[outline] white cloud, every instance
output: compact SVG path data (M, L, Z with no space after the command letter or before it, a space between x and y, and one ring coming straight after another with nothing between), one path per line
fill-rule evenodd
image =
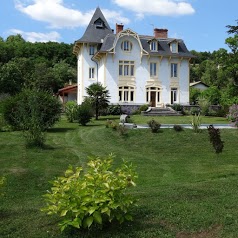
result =
M119 23L127 24L131 21L127 18L120 15L122 14L119 12L113 11L106 9L102 9L102 11L104 15L108 22L110 22L114 24Z
M54 42L58 42L60 38L61 38L59 33L54 31L48 33L32 32L25 32L21 30L17 29L11 29L9 32L9 34L20 34L26 41L33 42L46 42L50 41Z
M32 1L26 0L15 0L15 6L18 10L32 18L32 19L48 23L50 28L73 28L83 26L87 26L90 21L93 14L94 10L83 13L77 10L64 6L64 0L30 0ZM103 12L108 20L113 22L116 21L128 23L129 19L121 16L120 12L112 11L105 9Z
M131 1L125 0L113 0L113 2L119 6L124 8L135 12L140 18L145 14L164 16L171 16L186 15L195 13L194 9L190 3L186 2L186 0L154 0L150 1L146 0L129 0Z

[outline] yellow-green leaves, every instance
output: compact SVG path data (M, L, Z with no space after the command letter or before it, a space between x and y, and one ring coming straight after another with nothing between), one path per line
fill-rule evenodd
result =
M132 217L129 213L130 207L134 205L135 201L130 194L126 193L126 189L131 186L135 186L135 181L137 175L132 164L129 164L124 161L120 167L116 169L112 169L113 156L109 154L108 158L103 159L98 157L96 158L90 158L85 169L81 167L74 168L71 166L65 171L64 176L59 177L54 181L52 182L53 186L49 192L44 196L47 203L46 207L41 210L49 214L58 214L62 219L59 225L62 231L69 226L72 226L76 228L89 228L94 224L104 225L102 224L108 221L110 222L115 219L121 223L127 220L132 220Z

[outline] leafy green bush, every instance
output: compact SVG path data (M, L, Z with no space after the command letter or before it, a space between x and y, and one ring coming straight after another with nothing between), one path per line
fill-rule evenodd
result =
M117 105L108 105L108 107L104 109L103 108L100 112L100 114L105 116L106 115L121 115L122 111L121 112L121 107L118 103Z
M202 97L200 97L198 101L198 102L200 109L201 115L207 116L209 113L209 108L211 104L206 98Z
M174 104L171 106L173 110L174 109L176 111L182 111L183 108L181 104L175 104L177 103Z
M86 124L90 122L93 116L93 114L91 106L87 103L85 103L83 102L82 104L78 106L77 118L79 123L80 124L84 126L86 126Z
M174 124L173 129L178 132L183 131L183 127L180 125L175 125Z
M201 90L198 90L200 89L190 87L189 92L189 100L191 105L196 105L198 101L198 97L199 98L201 94Z
M224 142L221 139L220 135L220 131L217 127L217 129L212 126L214 125L210 125L207 129L208 129L209 136L210 138L210 142L212 143L214 150L215 148L215 153L218 154L222 152L224 146Z
M200 132L201 120L200 114L197 114L193 115L191 123L192 127L192 128L196 134L197 133Z
M161 124L155 120L153 119L147 122L147 123L151 129L152 133L157 133L159 130L161 126Z
M128 133L128 128L125 127L125 125L118 125L117 130L119 134L119 135L124 136L126 136Z
M65 105L65 113L66 117L69 122L72 122L77 119L78 107L77 103L74 101L68 101Z
M146 111L149 107L149 105L148 104L144 104L140 106L137 110L133 111L132 115L133 114L134 115L141 114L142 111Z
M113 157L110 154L106 159L98 158L90 159L85 170L81 167L76 167L75 169L71 166L67 169L64 176L59 177L52 182L53 186L48 194L44 195L47 205L41 210L49 214L58 214L62 220L59 224L62 232L66 228L72 226L78 228L88 228L95 224L103 225L105 223L109 221L117 220L121 223L127 220L133 220L129 210L135 202L131 195L127 191L128 187L135 186L135 180L137 176L132 165L125 162L117 169L112 168Z
M61 114L61 104L56 97L52 96L52 94L48 92L44 91L40 91L35 89L26 89L17 95L9 98L5 101L3 111L3 115L6 122L16 129L22 130L26 139L27 145L38 146L42 146L44 142L45 136L45 131L49 128L53 126L60 118Z
M233 105L229 107L229 113L227 115L228 120L234 124L234 126L238 127L238 104L233 104Z

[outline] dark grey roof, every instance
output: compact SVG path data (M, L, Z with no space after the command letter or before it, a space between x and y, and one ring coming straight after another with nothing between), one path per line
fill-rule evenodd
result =
M98 7L95 12L84 34L80 39L75 42L101 43L101 39L104 39L106 36L107 35L112 33L112 30L109 25L99 7ZM100 27L100 22L102 23Z
M151 56L155 56L159 55L164 56L170 56L189 57L194 57L188 50L185 45L182 39L173 39L169 38L163 39L158 39L158 51L151 51L150 48L150 43L149 45L148 41L152 40L147 37L142 36L140 38L143 49L147 51ZM174 40L176 40L178 43L178 53L173 53L171 52L169 43ZM153 38L152 36L151 38Z
M169 38L165 39L158 39L158 51L151 51L150 48L150 43L149 43L151 39L155 39L151 36L152 37L145 36L139 36L143 49L148 52L151 56L159 56L157 55L164 56L170 56L189 57L194 57L188 50L185 45L183 41L179 39L173 39ZM111 49L113 46L114 41L116 36L114 35L116 34L108 34L105 38L101 47L100 52L105 52ZM170 49L169 43L174 40L176 40L178 43L178 53L172 53Z

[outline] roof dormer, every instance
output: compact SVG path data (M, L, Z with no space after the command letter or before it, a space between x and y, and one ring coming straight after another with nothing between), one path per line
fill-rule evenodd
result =
M150 46L150 50L153 52L158 51L158 43L157 39L153 38L155 39L152 39L149 41L148 42Z
M172 53L178 53L178 41L175 39L169 42L170 50Z
M97 26L95 27L100 29L101 28L105 28L105 24L101 18L98 18L94 23L94 25Z

